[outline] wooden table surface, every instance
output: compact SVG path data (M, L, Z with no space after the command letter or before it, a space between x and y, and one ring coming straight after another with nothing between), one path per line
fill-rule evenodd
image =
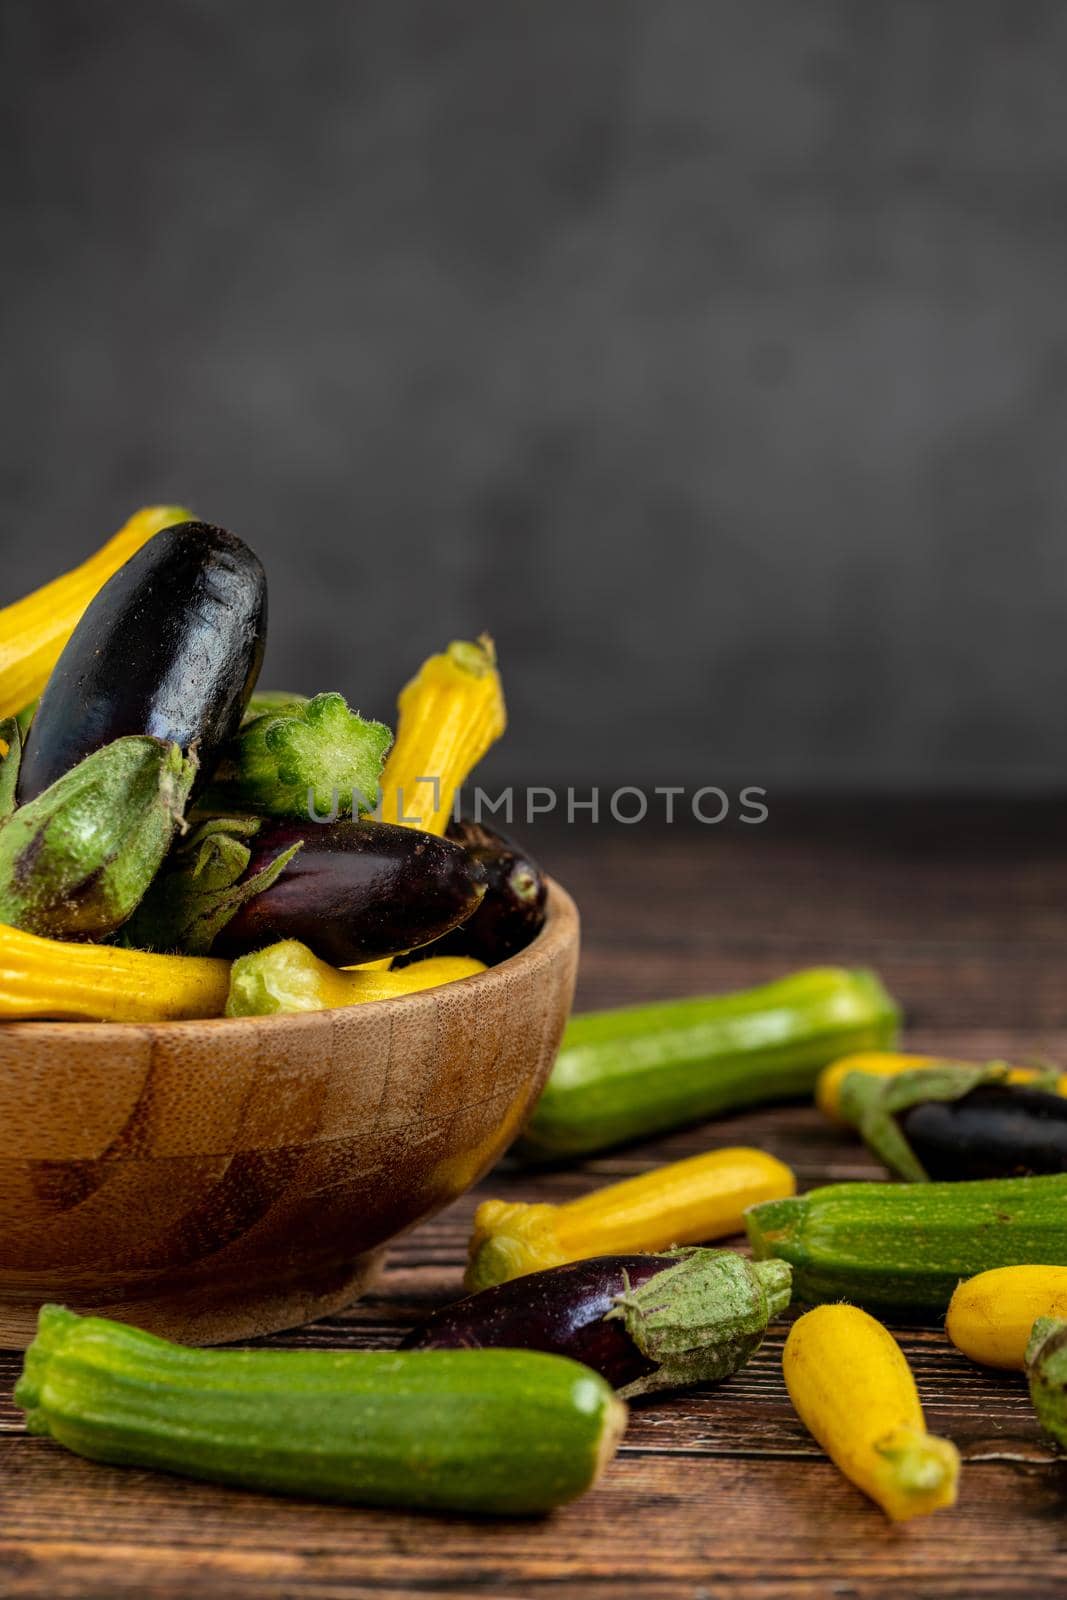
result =
M0 1587L3 1597L293 1598L442 1594L493 1597L632 1595L647 1600L798 1600L802 1597L1048 1597L1067 1594L1067 1470L1036 1428L1021 1378L973 1369L934 1327L902 1333L932 1429L955 1439L965 1462L958 1508L896 1529L831 1467L792 1413L779 1371L783 1329L776 1326L749 1368L723 1385L635 1406L623 1448L598 1489L546 1520L494 1521L366 1511L257 1496L146 1472L94 1466L25 1433L10 1397L20 1358L0 1354ZM964 1056L1067 1059L1067 834L1053 805L992 809L900 805L775 808L763 827L582 830L536 836L546 864L574 891L585 917L580 1007L738 987L819 962L874 965L908 1011L907 1044ZM732 1117L544 1176L499 1168L478 1194L559 1199L665 1160L721 1144L756 1142L795 1165L801 1187L880 1172L852 1138L825 1125L812 1108L788 1107ZM431 1307L458 1294L473 1195L397 1244L379 1292L344 1314L266 1343L385 1348Z

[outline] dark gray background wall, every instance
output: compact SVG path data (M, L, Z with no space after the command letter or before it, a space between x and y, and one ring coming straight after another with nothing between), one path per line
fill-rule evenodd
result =
M513 722L495 769L528 781L745 782L798 786L1056 786L1067 780L1067 449L1067 7L1038 0L643 0L2 0L3 235L0 294L2 588L13 596L84 555L144 500L178 498L245 535L266 560L273 587L269 681L299 688L341 687L366 710L389 715L395 685L440 641L489 626L500 642Z

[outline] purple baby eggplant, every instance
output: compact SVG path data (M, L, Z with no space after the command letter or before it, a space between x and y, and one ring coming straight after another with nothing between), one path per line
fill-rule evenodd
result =
M334 966L355 965L411 949L435 939L472 913L484 892L484 871L460 846L411 828L363 820L328 823L268 822L258 818L219 818L203 823L176 849L124 931L124 942L144 948L239 957L281 940L296 939Z
M519 843L468 818L450 823L445 837L465 848L471 858L485 869L487 891L472 916L431 946L418 951L419 958L442 954L471 956L492 966L525 948L539 932L545 920L546 884L543 872L532 856Z
M744 1365L760 1345L769 1320L789 1306L792 1269L782 1260L754 1263L732 1251L695 1247L650 1255L607 1256L579 1261L509 1280L439 1310L403 1340L403 1349L508 1347L530 1349L568 1356L596 1370L627 1399L658 1390L721 1380Z

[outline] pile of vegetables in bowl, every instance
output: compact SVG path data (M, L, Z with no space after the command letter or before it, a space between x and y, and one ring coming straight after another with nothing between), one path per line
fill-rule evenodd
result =
M505 708L492 640L459 641L426 660L399 697L396 733L350 708L341 694L256 693L266 640L267 588L263 566L243 540L171 506L141 511L85 565L0 613L0 1018L60 1018L141 1022L313 1010L393 997L474 975L529 944L545 920L545 881L536 863L514 842L454 813L454 799L471 770L505 727Z
M768 1151L720 1148L557 1204L484 1201L475 1215L463 1298L412 1329L400 1350L192 1350L111 1321L46 1305L14 1396L31 1429L97 1461L138 1464L251 1487L365 1503L493 1513L546 1512L595 1484L623 1437L629 1399L726 1379L746 1363L794 1300L806 1306L784 1339L783 1375L798 1416L845 1475L897 1522L953 1504L961 1466L955 1445L928 1432L913 1374L880 1316L944 1316L952 1343L975 1362L1027 1373L1035 1412L1053 1439L1067 1447L1067 1075L897 1054L898 1007L872 972L820 967L736 994L666 1001L574 1018L516 1154L529 1163L568 1161L748 1106L811 1097L830 1119L855 1129L900 1182L847 1182L797 1195L794 1173ZM499 677L490 641L457 643L427 661L400 695L397 734L356 714L339 695L255 694L267 612L262 568L241 540L168 507L140 513L92 562L0 615L0 1018L79 1017L139 1020L317 1009L386 997L477 972L527 945L544 920L545 881L525 852L478 825L451 819L453 794L505 724ZM745 1232L750 1255L711 1243Z

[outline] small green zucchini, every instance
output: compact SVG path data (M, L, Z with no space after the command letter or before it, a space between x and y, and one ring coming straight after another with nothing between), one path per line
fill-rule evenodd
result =
M907 1314L944 1313L960 1279L997 1267L1025 1264L1067 1265L1067 1174L957 1182L885 1184L868 1181L822 1187L807 1194L760 1203L747 1210L745 1221L755 1259L781 1258L794 1266L794 1298L812 1304L844 1298L874 1312Z
M393 1353L349 1350L212 1350L187 1348L119 1323L45 1306L14 1395L32 1433L46 1435L84 1457L111 1464L143 1466L250 1488L357 1503L479 1513L526 1514L546 1511L587 1491L614 1453L625 1426L626 1406L598 1374L563 1356L512 1350L441 1350Z
M742 992L649 1004L576 1016L568 1024L553 1072L524 1135L518 1153L533 1161L549 1161L586 1154L753 1104L810 1095L821 1067L845 1053L889 1047L897 1037L899 1010L873 972L818 967Z

